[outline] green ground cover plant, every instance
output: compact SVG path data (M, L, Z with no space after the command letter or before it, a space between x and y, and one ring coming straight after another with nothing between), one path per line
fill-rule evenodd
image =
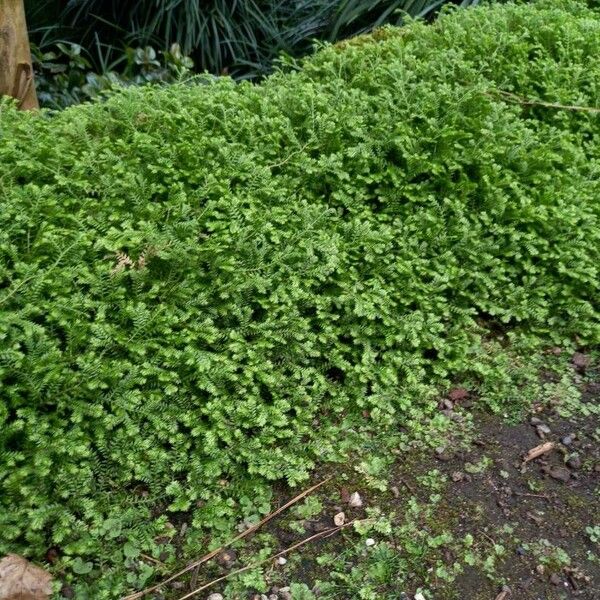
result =
M292 61L260 85L202 77L191 84L120 91L105 102L74 107L60 113L22 114L4 101L0 115L0 553L16 551L39 560L55 548L52 569L75 588L77 598L111 598L147 583L156 569L135 560L142 552L169 566L229 534L236 519L255 519L269 510L272 480L304 481L317 460L341 460L365 432L412 428L435 410L435 390L493 373L500 383L513 366L488 358L489 344L516 345L525 355L545 344L598 344L600 333L597 297L600 259L600 112L600 17L582 4L558 0L451 12L431 26L417 23L326 47L300 65ZM503 397L488 393L491 407L504 411ZM184 537L178 525L183 517L190 524Z

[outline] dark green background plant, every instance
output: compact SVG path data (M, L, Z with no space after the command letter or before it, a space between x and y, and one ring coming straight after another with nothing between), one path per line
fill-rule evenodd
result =
M65 77L53 78L53 74L38 63L37 71L43 90L49 94L56 88L54 104L42 95L44 105L71 104L87 96L89 92L114 86L115 78L126 83L132 82L129 72L131 49L150 48L156 53L176 44L182 54L192 60L198 72L227 73L237 78L257 78L271 71L274 63L281 55L299 57L311 51L315 39L333 41L367 31L385 23L400 24L405 16L426 16L436 11L446 0L253 0L137 0L133 2L110 0L71 0L67 3L29 0L27 6L30 33L37 55L53 53L63 66L70 64L70 56L76 50L88 62L87 72L82 74L78 65ZM76 81L91 72L92 84ZM462 0L462 6L477 4L478 0Z
M126 89L107 100L48 115L18 113L5 100L0 116L0 553L17 551L41 561L49 547L57 548L56 574L73 585L78 598L113 598L144 583L155 569L136 559L141 551L174 565L176 546L184 557L200 553L208 536L228 535L234 519L255 518L269 509L271 480L303 481L317 460L342 457L357 433L409 427L435 410L431 392L458 379L477 379L485 370L489 340L563 343L599 343L598 305L600 156L598 113L517 104L498 93L498 88L534 100L600 107L600 18L582 5L560 0L454 12L430 26L418 23L326 47L302 66L291 64L259 85L207 78L171 86ZM175 527L183 516L190 526L183 540Z

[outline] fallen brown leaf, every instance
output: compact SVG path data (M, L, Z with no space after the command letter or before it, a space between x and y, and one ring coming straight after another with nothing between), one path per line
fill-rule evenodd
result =
M555 442L545 442L529 450L524 458L524 463L527 463L553 450L555 446Z
M0 600L47 600L50 596L52 592L51 575L44 570L34 565L24 558L14 554L9 554L0 560Z

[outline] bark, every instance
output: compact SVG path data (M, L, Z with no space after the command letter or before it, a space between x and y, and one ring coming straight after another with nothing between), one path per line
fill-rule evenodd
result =
M16 98L20 109L29 110L39 108L35 87L23 0L0 0L0 95L7 95Z

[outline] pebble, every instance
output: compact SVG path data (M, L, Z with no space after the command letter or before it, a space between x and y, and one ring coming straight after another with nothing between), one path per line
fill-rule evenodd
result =
M448 410L451 411L454 409L454 404L452 401L448 399L444 399L442 402L443 407Z
M463 481L465 477L464 473L463 473L459 471L454 471L456 472L453 472L451 477L454 482L458 482Z
M543 421L537 417L533 416L535 417L531 417L529 423L533 426L538 426L543 425Z
M526 550L522 547L517 547L516 551L517 555L522 556L523 556L526 554Z
M268 596L268 600L279 600L279 598L277 594L271 594Z
M579 352L575 352L572 357L572 363L575 367L579 369L584 370L590 365L591 360L589 356Z
M569 458L566 464L571 468L575 469L579 469L581 467L582 463L581 459L579 455L575 454Z
M390 489L390 490L396 499L400 498L401 494L399 488L396 486L392 486Z
M571 479L571 474L567 468L561 467L555 467L557 466L549 468L549 474L553 479L567 483Z
M571 434L565 436L561 439L561 443L566 446L571 446L574 440L574 436Z
M292 600L291 588L289 587L284 587L279 590L279 596L280 600Z
M277 564L281 566L285 565L287 563L287 559L282 556L277 559Z
M222 594L218 593L211 593L207 598L207 600L224 600L224 598Z
M346 519L345 514L344 512L339 512L334 516L333 521L335 526L340 527L344 524Z
M426 600L425 596L421 593L420 592L416 594L415 593L414 600Z
M348 503L350 507L358 508L363 506L363 501L359 493L355 492L350 495L350 496L348 500Z
M365 545L368 547L374 546L376 543L376 541L372 538L367 538L365 541Z
M540 424L542 425L537 425L536 430L537 433L540 438L544 438L547 435L551 433L551 429L546 425L544 424Z

